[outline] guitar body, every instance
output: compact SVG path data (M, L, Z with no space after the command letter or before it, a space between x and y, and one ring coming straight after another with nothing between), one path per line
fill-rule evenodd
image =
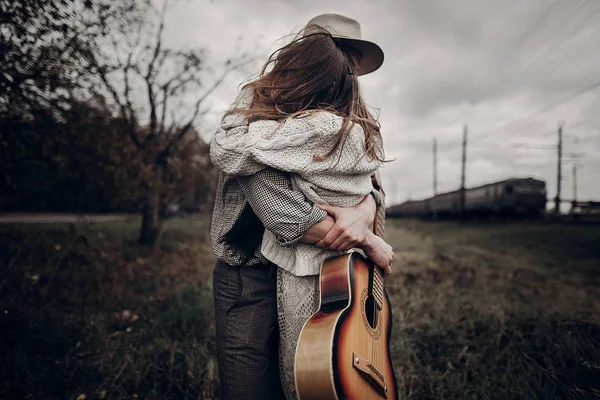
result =
M300 400L346 400L398 399L396 381L389 351L389 344L392 324L389 300L383 288L383 279L378 268L358 253L355 252L327 260L322 265L320 279L321 301L319 310L305 323L297 345L295 364L295 382Z

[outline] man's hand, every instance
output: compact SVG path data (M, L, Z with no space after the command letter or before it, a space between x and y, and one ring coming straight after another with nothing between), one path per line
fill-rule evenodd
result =
M324 204L317 204L315 205L335 218L335 224L329 231L325 237L316 243L317 247L341 251L348 250L352 248L361 247L366 241L369 231L369 226L374 220L376 210L376 206L374 198L369 193L357 206L350 208L337 207Z

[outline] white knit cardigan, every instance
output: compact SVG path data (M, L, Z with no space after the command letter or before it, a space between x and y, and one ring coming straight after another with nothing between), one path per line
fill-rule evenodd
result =
M363 128L356 123L351 129L345 142L331 157L323 161L314 161L313 156L326 154L332 147L334 138L341 128L342 118L332 113L323 111L309 113L297 118L289 118L281 122L270 120L260 120L248 124L245 116L230 112L235 108L248 108L252 100L252 91L245 89L240 94L230 109L223 118L211 142L210 151L212 162L226 174L242 176L251 175L267 167L290 172L294 190L300 190L310 202L345 207L354 207L373 189L370 177L380 165L380 161L371 159L365 155L365 140ZM342 252L319 249L314 245L299 243L283 248L277 240L275 234L267 230L263 237L261 252L268 260L295 275L302 276L319 274L321 264L327 258L338 255Z

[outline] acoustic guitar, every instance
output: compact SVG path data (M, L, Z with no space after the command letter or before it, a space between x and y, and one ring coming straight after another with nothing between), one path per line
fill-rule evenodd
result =
M384 288L382 270L356 251L326 260L321 267L320 282L320 292L321 300L319 309L305 324L301 332L297 346L295 362L295 383L300 400L346 400L398 399L397 386L389 350L392 322L391 306ZM377 235L383 234L383 214L375 217L374 230ZM377 175L376 187L383 195Z

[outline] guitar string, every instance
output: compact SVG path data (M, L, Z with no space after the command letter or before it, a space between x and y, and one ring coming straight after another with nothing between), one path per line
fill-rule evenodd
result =
M375 329L380 328L382 322L378 316L378 305L380 301L382 310L385 297L384 289L383 274L377 266L373 265L373 282L374 288L373 292L377 291L377 299L374 295L374 313ZM384 237L385 223L385 208L376 209L375 221L373 227L374 233L382 238ZM382 333L380 329L380 335L377 340L378 341L377 346L375 346L375 340L372 341L372 364L378 371L382 371L379 367L379 351L382 351L379 347ZM379 172L378 170L372 178L374 181L374 186L378 188L383 203L385 203L385 193L382 187ZM381 359L385 359L385 355L381 355ZM375 282L378 285L375 287ZM377 347L377 350L373 349Z

